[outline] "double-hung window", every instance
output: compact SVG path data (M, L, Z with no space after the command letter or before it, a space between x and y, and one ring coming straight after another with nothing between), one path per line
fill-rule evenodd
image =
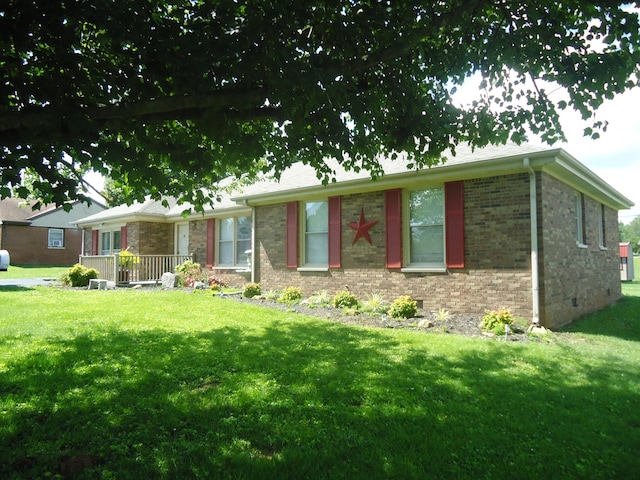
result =
M121 248L121 229L120 228L113 230L106 230L101 231L100 255L108 255L120 252Z
M408 251L408 262L406 262L410 268L416 267L421 268L445 268L445 217L443 188L438 187L421 190L416 190L408 192L408 218L406 235Z
M327 267L329 250L328 239L328 201L316 201L304 203L304 267Z
M605 210L605 206L602 204L600 204L598 210L598 224L599 240L599 244L600 248L605 249L607 248L606 241L606 235Z
M419 190L406 191L395 189L385 190L386 265L387 268L400 268L404 271L419 271L442 272L449 268L465 268L464 216L464 181L453 181L443 185Z
M252 228L250 216L224 218L219 220L218 249L217 247L218 258L217 265L223 267L234 267L247 264L251 247L251 230Z
M584 194L576 191L575 200L576 222L576 241L577 245L582 247L586 246L586 237L585 214L585 201Z
M48 248L64 248L64 230L56 228L48 228Z

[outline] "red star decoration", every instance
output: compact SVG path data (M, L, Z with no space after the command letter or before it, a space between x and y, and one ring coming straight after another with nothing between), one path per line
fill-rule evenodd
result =
M372 242L368 230L378 223L377 221L369 222L365 222L364 209L362 209L361 212L360 217L358 222L354 222L348 223L348 226L356 231L355 236L352 242L353 246L360 238L364 238L370 245Z

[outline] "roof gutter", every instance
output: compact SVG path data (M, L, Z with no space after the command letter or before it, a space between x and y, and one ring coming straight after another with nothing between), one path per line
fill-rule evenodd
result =
M539 309L539 276L538 253L538 225L537 214L537 185L535 172L530 164L529 157L523 158L523 167L529 172L530 198L530 212L531 244L531 269L532 291L532 302L533 316L532 321L535 326L539 325L540 316Z

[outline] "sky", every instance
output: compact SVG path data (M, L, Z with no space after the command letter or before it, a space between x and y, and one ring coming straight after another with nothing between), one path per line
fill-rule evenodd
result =
M583 137L582 132L586 125L576 113L563 113L561 119L567 142L561 145L564 149L631 201L635 203L634 207L619 212L619 220L627 224L640 215L640 88L635 88L603 104L597 111L597 118L608 122L607 130L596 141Z

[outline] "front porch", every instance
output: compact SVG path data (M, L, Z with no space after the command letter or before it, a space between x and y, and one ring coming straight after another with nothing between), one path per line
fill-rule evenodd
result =
M189 260L193 260L193 255L137 255L127 252L126 254L100 255L80 255L79 263L88 268L95 268L99 273L99 278L121 284L159 282L164 272L175 273L175 267Z

